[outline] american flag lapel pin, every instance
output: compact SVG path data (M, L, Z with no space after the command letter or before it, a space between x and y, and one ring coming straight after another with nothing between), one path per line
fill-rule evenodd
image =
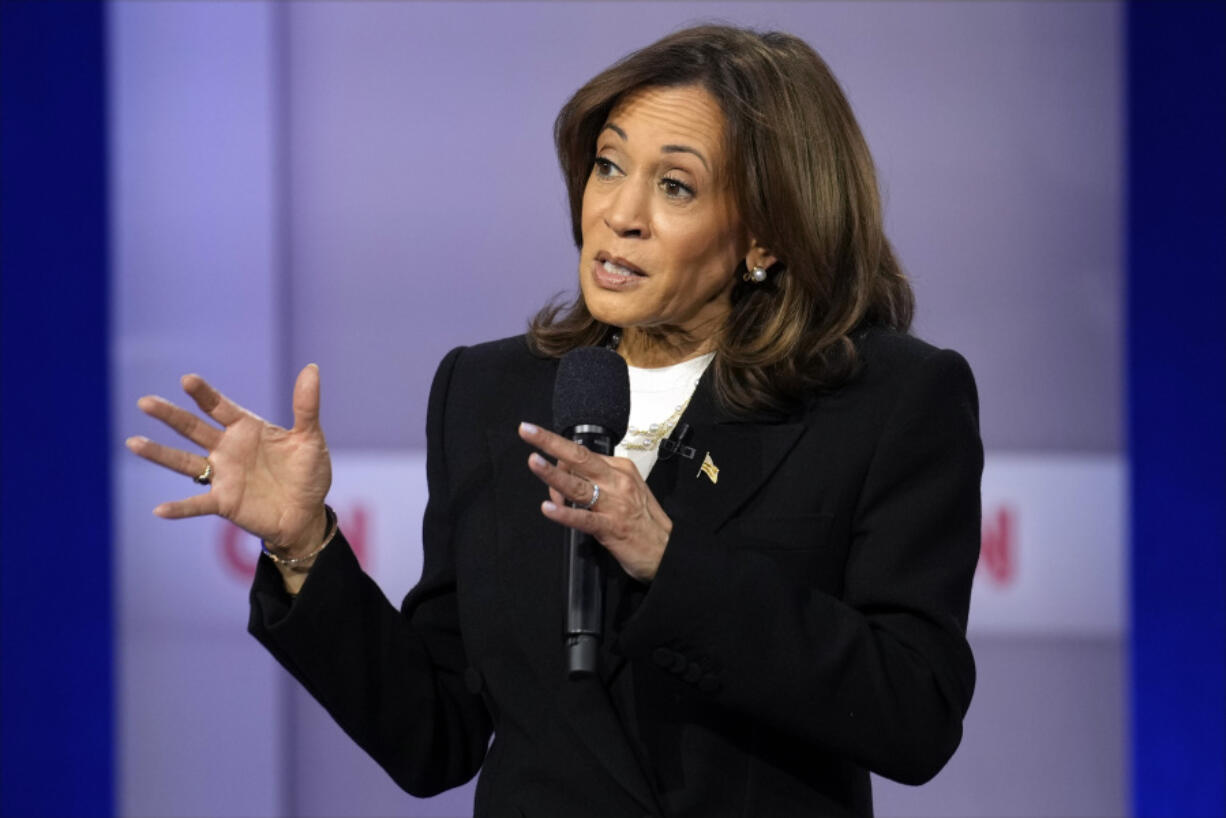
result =
M709 452L707 452L700 467L699 474L705 474L714 485L718 482L719 469L714 462ZM698 477L698 473L694 476Z

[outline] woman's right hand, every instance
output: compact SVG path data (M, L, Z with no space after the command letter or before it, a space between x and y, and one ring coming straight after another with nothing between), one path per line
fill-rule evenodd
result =
M125 443L135 454L192 479L204 473L207 464L212 466L211 480L206 492L156 506L153 514L170 519L217 514L265 541L269 548L286 557L302 557L317 548L324 539L327 520L323 504L331 482L331 462L319 420L320 391L318 366L309 363L298 375L293 392L294 427L288 430L270 423L225 397L198 375L184 375L180 383L202 412L221 424L222 429L156 395L139 398L138 408L165 423L185 438L206 450L205 456L160 444L144 437L130 437Z

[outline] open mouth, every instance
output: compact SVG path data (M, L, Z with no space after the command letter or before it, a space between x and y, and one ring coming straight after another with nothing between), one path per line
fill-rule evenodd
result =
M626 277L636 276L640 277L644 277L645 273L641 270L623 259L613 259L606 254L602 253L597 256L597 262L603 267L604 271L612 275Z

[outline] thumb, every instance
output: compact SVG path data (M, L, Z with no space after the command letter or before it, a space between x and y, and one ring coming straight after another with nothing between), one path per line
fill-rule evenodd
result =
M311 363L302 369L297 377L293 392L292 403L294 418L294 430L299 431L319 425L320 387L319 370L317 364Z

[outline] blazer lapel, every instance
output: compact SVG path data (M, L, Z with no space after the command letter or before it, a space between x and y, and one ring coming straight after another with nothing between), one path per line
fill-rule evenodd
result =
M798 440L804 428L802 423L790 422L782 416L760 413L744 417L733 416L719 406L712 381L712 369L704 374L687 409L677 425L688 424L690 428L685 444L693 449L693 459L677 455L656 464L646 482L668 514L701 522L704 528L716 531L745 504L768 479Z
M712 382L712 370L708 367L677 427L690 426L683 444L693 449L692 458L679 453L655 463L646 483L669 517L697 522L713 532L733 516L766 481L799 439L804 427L802 423L788 422L780 416L763 413L738 418L731 415L719 406ZM608 598L607 611L619 611L630 581L622 575L606 583ZM606 635L607 680L611 683L625 666L626 658L612 649L616 641Z

